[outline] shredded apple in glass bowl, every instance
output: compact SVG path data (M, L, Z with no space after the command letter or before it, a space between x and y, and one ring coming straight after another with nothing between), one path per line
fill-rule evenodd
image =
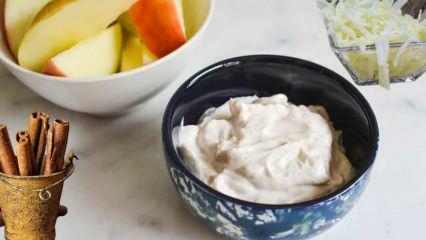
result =
M362 85L374 84L378 83L385 88L389 88L391 82L399 82L414 81L424 73L426 64L426 22L423 18L422 9L424 5L418 7L413 1L401 0L346 0L334 1L319 0L318 3L325 21L332 49L348 70L357 84ZM415 17L403 13L403 7L417 7Z

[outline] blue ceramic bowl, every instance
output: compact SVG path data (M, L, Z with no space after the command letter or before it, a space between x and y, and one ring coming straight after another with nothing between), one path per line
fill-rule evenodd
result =
M240 57L219 62L195 74L178 89L171 99L165 112L162 129L164 150L170 176L181 198L193 213L218 232L231 239L303 239L315 236L337 223L354 206L366 186L378 147L378 127L374 114L367 101L354 86L337 74L321 66L304 60L281 56L257 55ZM211 188L196 178L185 165L177 148L173 129L180 124L183 116L186 124L195 124L206 109L221 105L232 97L252 95L269 96L278 93L285 93L291 102L305 105L318 104L326 108L336 129L343 130L344 145L349 159L358 172L352 180L336 191L318 199L302 203L282 205L259 204L229 197Z

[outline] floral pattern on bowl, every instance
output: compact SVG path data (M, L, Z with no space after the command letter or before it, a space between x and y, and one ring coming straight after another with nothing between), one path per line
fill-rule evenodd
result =
M354 185L345 192L329 200L304 208L297 207L293 208L292 207L280 209L256 209L214 197L205 191L175 167L171 166L169 170L174 184L184 202L192 211L197 216L201 218L218 232L226 236L231 239L245 240L254 239L264 240L268 239L287 240L305 239L317 235L332 226L343 218L356 203L364 189L369 177L369 172Z

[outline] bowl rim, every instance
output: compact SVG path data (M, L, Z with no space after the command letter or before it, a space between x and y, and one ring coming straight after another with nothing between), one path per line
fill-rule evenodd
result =
M336 198L350 189L363 178L363 176L369 172L375 161L376 154L378 149L379 135L379 129L375 115L371 107L368 102L355 86L344 78L333 71L318 64L302 59L292 57L277 55L248 55L228 59L215 63L194 74L177 89L171 98L166 108L163 118L162 129L163 147L170 160L188 177L197 185L210 195L216 198L252 208L273 209L283 209L313 206ZM184 165L183 160L175 149L172 140L172 133L173 129L171 123L177 103L177 99L186 89L190 87L204 76L237 65L258 62L266 62L272 60L283 62L293 62L299 66L303 66L312 69L316 69L323 74L325 74L337 80L344 90L348 92L360 106L366 116L370 126L371 145L367 156L369 163L358 170L354 177L344 185L336 190L319 198L298 203L286 204L271 204L259 203L243 200L226 195L212 188L200 180Z
M5 64L13 68L18 71L41 78L44 80L69 83L68 82L88 83L108 81L111 81L137 74L144 71L155 67L171 59L182 52L186 49L193 45L195 41L198 41L201 36L206 30L212 19L216 4L215 0L209 0L209 7L207 15L204 21L196 33L187 41L181 46L177 49L165 56L157 60L152 63L142 66L138 68L123 72L115 73L111 75L106 76L92 77L61 77L48 75L32 71L25 68L8 58L4 52L0 51L0 60ZM5 51L10 51L5 41L1 39L5 45ZM13 60L14 58L12 55L11 57Z

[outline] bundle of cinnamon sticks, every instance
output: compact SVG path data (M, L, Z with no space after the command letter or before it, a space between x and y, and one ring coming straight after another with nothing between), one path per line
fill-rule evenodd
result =
M14 153L8 131L6 126L0 124L0 170L5 173L11 175L29 176L44 175L49 175L63 170L64 166L64 159L68 140L69 128L70 126L68 121L57 119L53 121L53 126L51 129L49 122L49 115L41 112L35 112L30 114L29 126L27 131L18 131L15 136L16 148L16 156Z

